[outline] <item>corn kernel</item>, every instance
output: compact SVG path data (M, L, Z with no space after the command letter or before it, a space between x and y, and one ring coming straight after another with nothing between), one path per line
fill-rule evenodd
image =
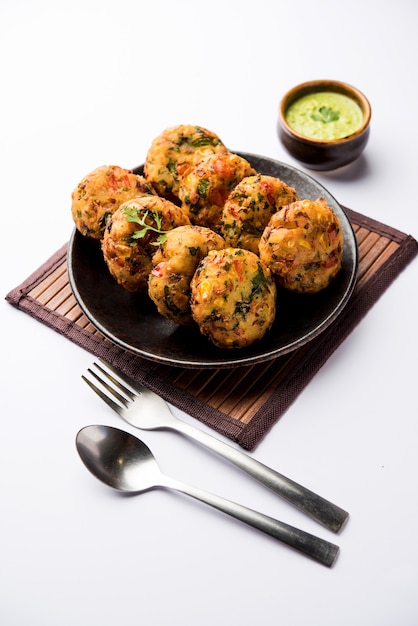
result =
M200 287L200 294L202 299L206 299L210 296L211 290L211 285L209 280L205 280L201 282Z
M322 233L318 239L319 243L325 248L326 248L328 243L326 233Z
M307 240L301 239L299 241L299 245L302 247L309 249L311 249L311 245Z

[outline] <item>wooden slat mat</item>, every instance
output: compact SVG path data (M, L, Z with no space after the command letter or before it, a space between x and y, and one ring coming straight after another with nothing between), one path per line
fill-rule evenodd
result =
M338 346L353 329L400 272L418 254L418 243L413 237L346 208L359 244L359 275L353 295L341 315L324 333L300 349L271 361L250 366L216 370L194 370L153 363L129 353L103 337L90 323L77 304L68 281L66 262L67 243L40 268L5 297L11 304L24 311L94 354L103 358L155 391L173 404L249 450L253 449L294 400Z

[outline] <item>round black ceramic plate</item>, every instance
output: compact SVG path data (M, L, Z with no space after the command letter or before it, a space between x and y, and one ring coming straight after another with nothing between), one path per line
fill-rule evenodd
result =
M77 230L73 231L68 250L68 267L70 283L79 306L94 326L106 337L122 348L150 360L187 368L221 368L252 364L276 358L302 346L324 331L341 313L353 290L357 274L358 256L355 236L348 218L341 207L325 188L309 176L290 166L272 159L252 154L240 153L260 173L277 177L295 188L300 198L316 199L323 196L340 219L344 236L344 250L341 270L329 287L316 295L299 295L279 290L276 320L272 328L263 339L244 349L219 350L195 328L182 327L162 317L146 294L131 294L118 285L109 273L102 257L99 243L83 237ZM141 174L143 168L139 167L133 171Z

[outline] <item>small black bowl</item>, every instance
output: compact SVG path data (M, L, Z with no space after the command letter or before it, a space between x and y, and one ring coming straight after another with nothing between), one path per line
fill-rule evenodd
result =
M331 170L336 169L353 161L359 157L368 142L370 131L371 107L369 101L359 90L352 86L342 82L331 80L313 80L295 86L285 94L280 103L277 129L278 135L287 151L295 158L309 168L315 170ZM303 96L319 92L332 92L346 96L359 105L363 115L362 123L355 131L344 137L336 139L319 139L306 136L295 131L289 124L287 120L287 113L290 105Z

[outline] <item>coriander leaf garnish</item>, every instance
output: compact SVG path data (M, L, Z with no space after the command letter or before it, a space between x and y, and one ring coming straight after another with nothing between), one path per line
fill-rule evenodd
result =
M167 232L161 229L162 223L161 216L156 212L151 212L147 210L140 217L138 209L134 206L124 207L124 213L127 221L135 223L144 228L135 231L132 235L132 239L143 239L148 232L153 232L159 235L157 239L150 244L156 246L162 244L166 240ZM145 220L150 213L156 225L156 227L145 222Z
M325 106L321 106L318 111L312 114L311 117L313 120L325 123L327 123L338 120L340 116L338 111L336 111L329 107Z

